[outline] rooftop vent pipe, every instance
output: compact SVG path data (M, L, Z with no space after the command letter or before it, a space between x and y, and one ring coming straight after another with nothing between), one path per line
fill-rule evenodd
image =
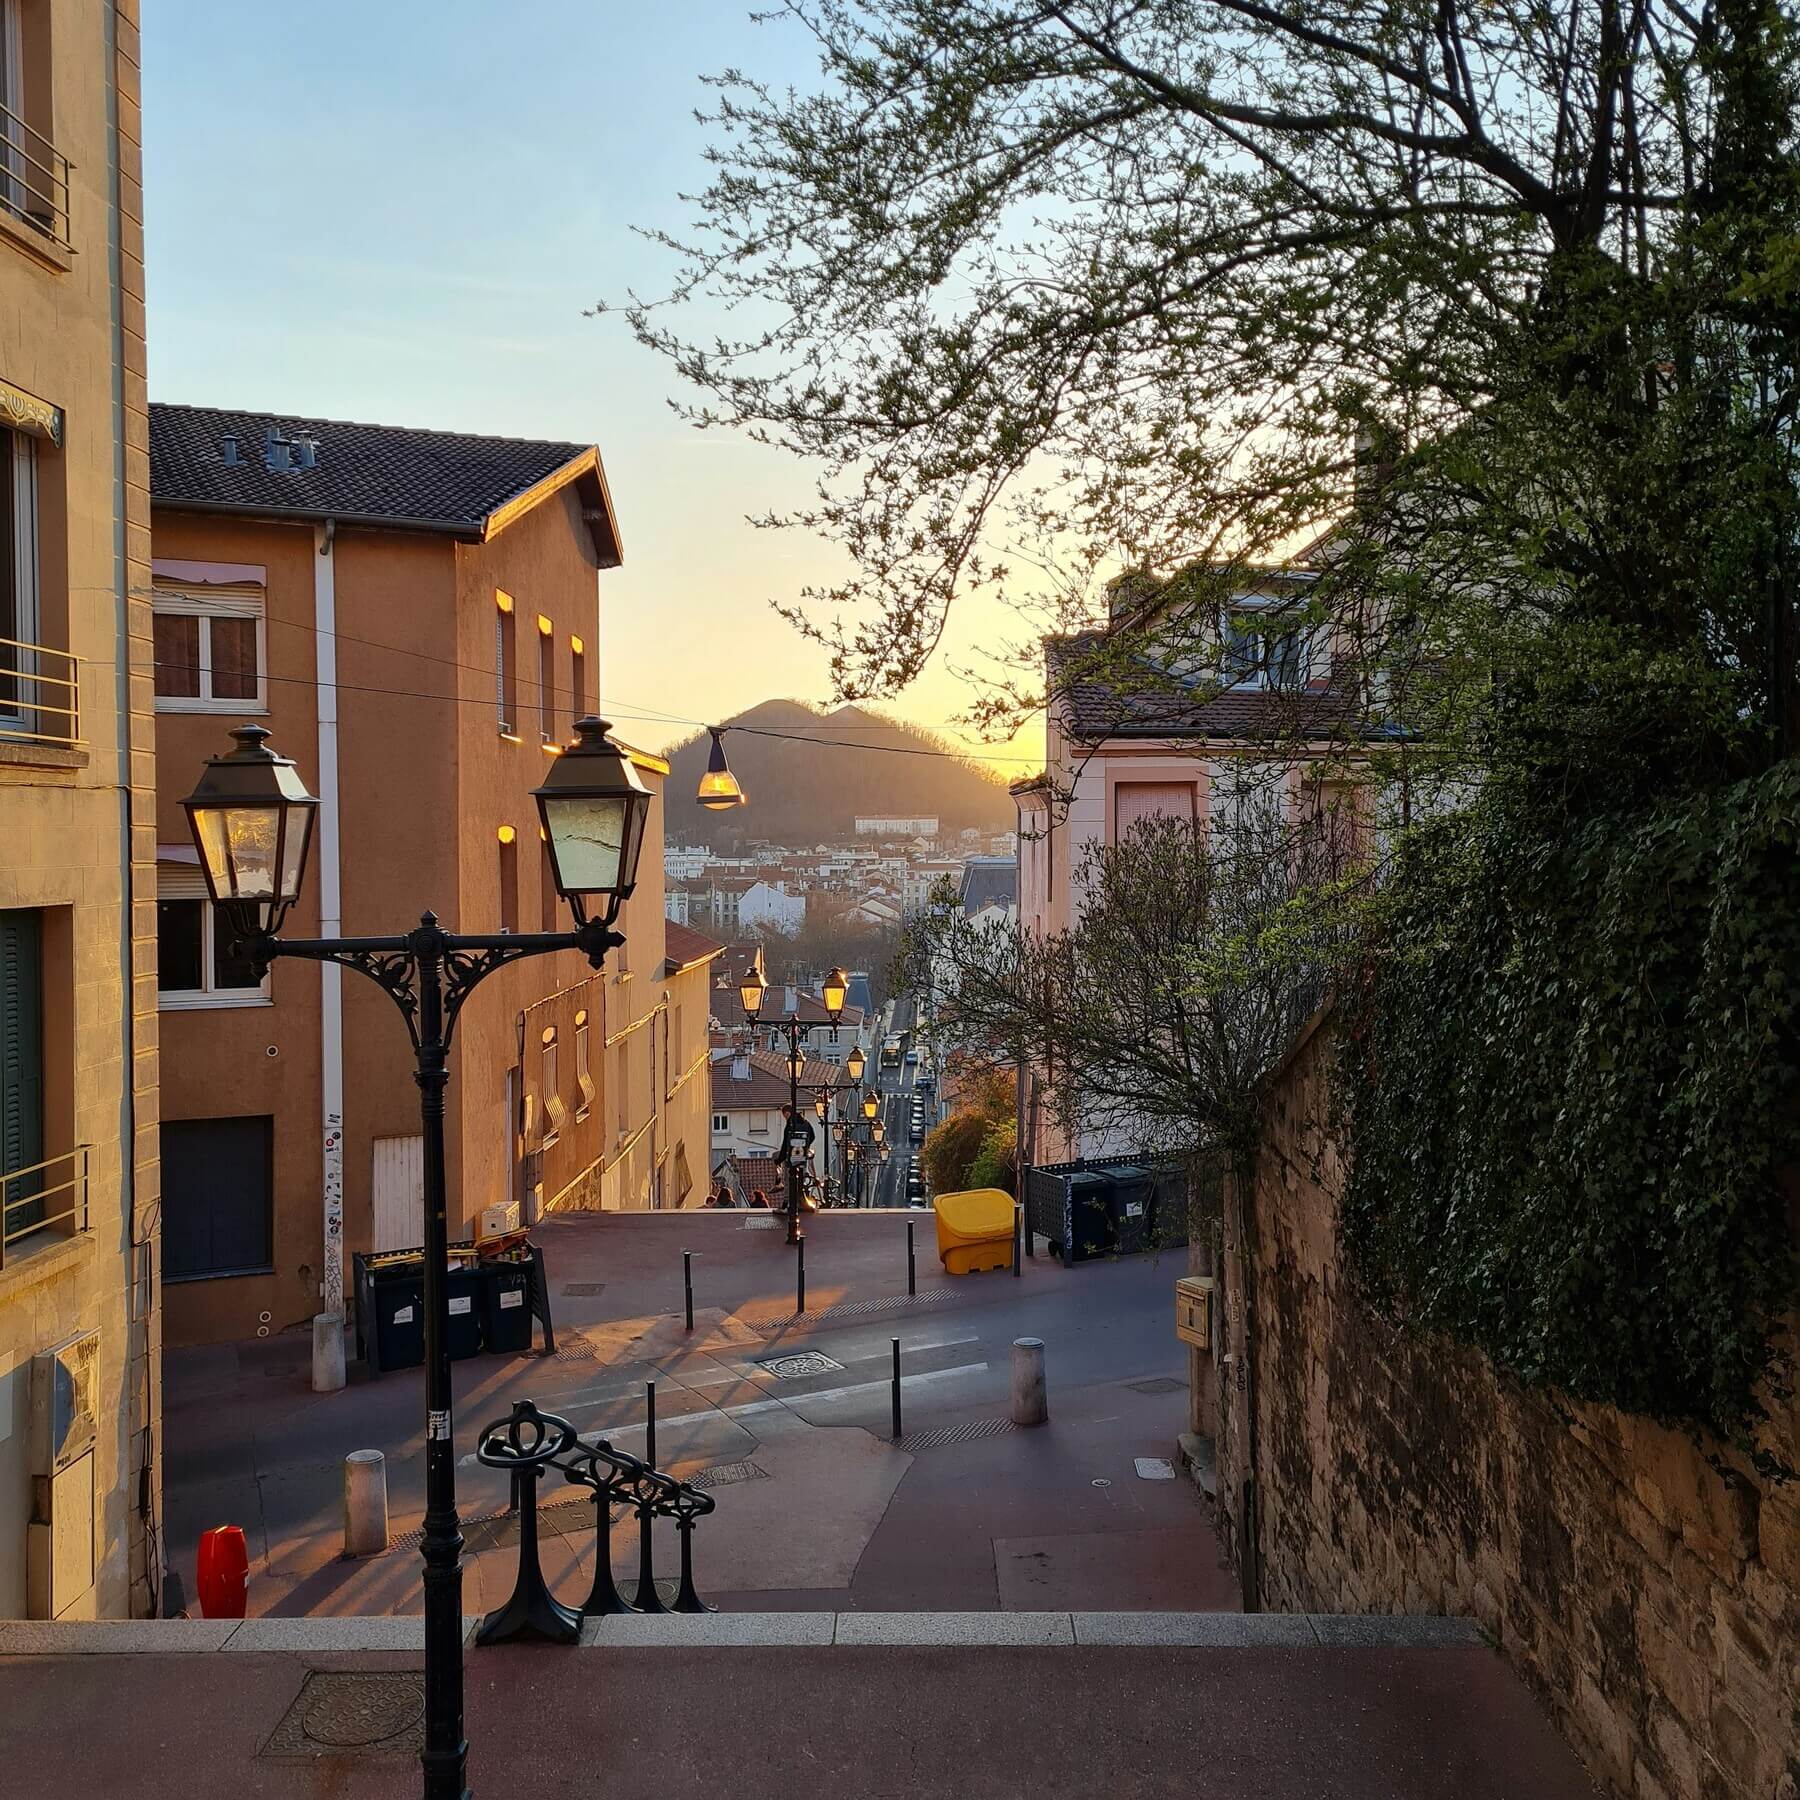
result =
M266 431L265 454L266 467L271 472L284 472L292 469L292 442L271 426Z
M224 433L221 440L222 461L225 466L232 467L242 466L242 459L239 453L239 441L236 433Z

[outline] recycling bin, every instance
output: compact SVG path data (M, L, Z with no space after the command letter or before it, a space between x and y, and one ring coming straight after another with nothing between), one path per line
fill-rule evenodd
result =
M1106 1171L1084 1167L1069 1174L1065 1229L1062 1252L1065 1265L1109 1254L1114 1245L1111 1205L1111 1180Z
M480 1268L453 1264L446 1270L446 1324L449 1355L453 1361L478 1355L482 1349L483 1301L484 1280Z
M1109 1167L1108 1215L1114 1248L1121 1254L1137 1254L1154 1243L1155 1211L1155 1185L1151 1171L1139 1165L1127 1163Z
M487 1350L498 1353L518 1353L530 1350L532 1338L532 1314L530 1304L532 1270L529 1262L493 1261L482 1266L483 1331Z
M367 1289L372 1310L376 1367L383 1371L419 1366L424 1360L423 1259L413 1256L369 1263Z

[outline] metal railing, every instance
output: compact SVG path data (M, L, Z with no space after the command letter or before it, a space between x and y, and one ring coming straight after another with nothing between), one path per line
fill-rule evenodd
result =
M0 1270L5 1267L9 1247L40 1232L51 1231L67 1236L88 1229L89 1146L84 1145L25 1168L0 1174Z
M52 142L11 109L0 103L0 207L65 248L71 248L69 162L57 152Z
M34 742L74 747L81 743L77 662L72 652L0 636L0 742Z

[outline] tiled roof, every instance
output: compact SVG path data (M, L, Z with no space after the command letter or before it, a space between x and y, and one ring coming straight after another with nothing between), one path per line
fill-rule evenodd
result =
M990 905L1008 906L1018 903L1018 864L1016 858L980 856L969 858L964 866L959 896L964 913L971 915Z
M728 1159L726 1166L730 1180L740 1200L747 1202L751 1193L760 1188L771 1203L785 1204L785 1171L772 1156L734 1156Z
M589 520L602 567L620 561L616 529L597 452L591 445L482 436L258 412L157 403L149 407L152 503L158 506L381 525L481 539L491 534L496 514L553 477L583 478L596 511ZM271 428L287 439L309 438L316 441L316 467L268 468L265 449ZM228 433L237 437L238 463L227 464L222 443Z
M786 1052L753 1051L747 1056L748 1073L741 1077L734 1076L735 1057L718 1058L710 1064L713 1110L778 1109L788 1102L789 1088ZM799 1079L802 1089L850 1085L847 1072L824 1059L804 1059ZM811 1106L812 1095L802 1093L802 1106Z
M677 922L665 922L665 975L708 961L723 954L725 949L723 944Z
M1123 737L1189 738L1257 744L1366 734L1350 696L1315 682L1300 690L1233 688L1218 693L1210 683L1195 691L1172 679L1160 683L1147 667L1144 690L1130 692L1108 676L1082 674L1082 662L1102 641L1103 633L1085 633L1049 641L1047 652L1050 680L1058 692L1061 719L1072 738L1090 742Z

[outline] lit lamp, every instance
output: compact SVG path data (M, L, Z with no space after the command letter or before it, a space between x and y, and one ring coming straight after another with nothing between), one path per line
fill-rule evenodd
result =
M840 1144L844 1143L847 1133L847 1129L844 1123L840 1121L832 1127L833 1140Z
M753 965L740 984L740 999L746 1018L753 1022L757 1019L767 989L760 973Z
M797 1081L803 1071L804 1065L804 1056L801 1050L797 1047L790 1051L787 1066L791 1079Z
M885 1144L885 1126L878 1120L871 1125L871 1139L879 1147Z
M828 1110L828 1098L822 1091L815 1099L815 1111L818 1118L822 1120L826 1118Z
M847 998L848 988L848 976L841 967L834 967L822 983L821 996L829 1020L835 1024L841 1014Z
M698 803L711 810L721 811L746 804L747 797L729 767L722 739L722 727L708 727L711 737L708 765L699 782L697 794Z
M865 1059L861 1047L857 1045L852 1047L846 1060L846 1067L850 1080L854 1083L860 1083L865 1067Z
M534 790L558 892L568 900L579 924L587 925L589 901L604 903L603 923L610 925L633 890L652 795L631 762L608 737L608 723L590 715L577 722L577 739L554 760L541 787Z
M274 934L299 894L318 802L306 789L292 760L267 749L268 731L257 725L244 725L229 733L238 746L230 753L208 759L198 785L183 803L211 899L226 911L227 921L241 941Z
M877 1118L880 1108L879 1098L873 1091L864 1095L862 1105L863 1114L865 1119L873 1121Z

